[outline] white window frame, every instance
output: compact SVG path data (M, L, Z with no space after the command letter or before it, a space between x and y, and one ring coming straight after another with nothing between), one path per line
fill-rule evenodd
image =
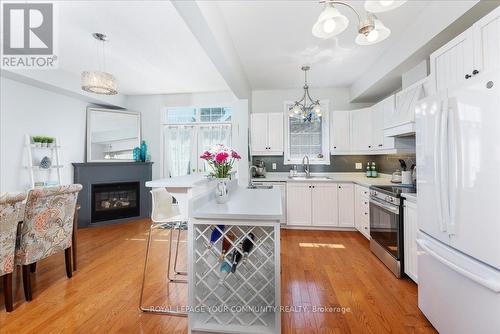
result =
M165 174L165 168L168 163L167 158L165 154L165 146L164 129L168 127L173 127L177 126L182 127L191 127L196 128L196 136L195 140L198 144L198 132L200 127L208 125L230 125L231 131L231 141L233 141L235 136L234 115L232 112L231 116L231 120L223 122L201 122L201 108L231 108L234 113L234 108L231 103L220 105L218 104L206 106L184 106L166 107L162 108L160 131L161 135L160 136L161 141L160 144L160 174L162 178L168 178L169 176ZM168 109L176 109L178 108L191 108L196 110L196 122L174 123L168 121Z
M322 152L323 158L319 158L310 156L309 159L311 165L330 165L330 135L329 126L329 100L320 100L320 103L322 111ZM289 112L288 107L294 104L294 101L284 101L284 132L285 136L284 145L284 165L294 165L302 163L302 158L290 158L289 141L290 124L289 119Z

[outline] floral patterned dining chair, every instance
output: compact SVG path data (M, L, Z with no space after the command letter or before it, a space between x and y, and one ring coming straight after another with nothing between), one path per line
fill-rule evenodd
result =
M26 198L26 194L22 193L14 193L2 192L0 195L0 277L3 277L5 307L8 313L13 310L12 293L12 276L14 265L16 238L17 228L23 205L22 201Z
M27 199L23 222L21 226L18 246L16 247L15 264L22 266L23 284L26 301L32 300L30 277L30 267L35 265L39 261L64 250L65 254L66 273L68 278L72 277L71 249L72 243L73 219L78 193L82 188L80 184L73 184L53 187L33 189L29 191Z

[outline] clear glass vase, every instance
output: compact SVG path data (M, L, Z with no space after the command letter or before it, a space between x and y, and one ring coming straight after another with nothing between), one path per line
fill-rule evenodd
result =
M216 184L215 191L215 197L216 201L218 204L222 204L226 203L229 199L229 185L228 187L229 179L227 178L216 178L217 186Z

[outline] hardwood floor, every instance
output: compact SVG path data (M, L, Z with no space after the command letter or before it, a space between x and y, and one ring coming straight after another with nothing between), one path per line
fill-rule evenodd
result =
M187 318L140 313L138 306L147 233L149 221L143 220L125 224L80 230L78 239L79 259L78 269L70 280L66 276L64 262L64 252L39 262L36 273L31 274L33 301L25 302L22 288L21 273L19 269L15 272L13 282L14 298L14 310L11 314L4 311L3 298L0 298L0 333L187 333ZM399 280L368 250L368 241L357 232L337 232L282 230L282 305L306 306L311 307L319 305L340 308L335 312L315 312L283 313L282 318L282 333L436 333L417 307L417 289L415 284L408 280ZM149 269L150 274L145 293L145 305L156 305L169 302L183 304L186 294L186 285L178 285L169 289L162 281L166 274L166 261L161 255L167 244L168 231L161 231L155 234ZM183 267L186 259L182 256L178 267Z

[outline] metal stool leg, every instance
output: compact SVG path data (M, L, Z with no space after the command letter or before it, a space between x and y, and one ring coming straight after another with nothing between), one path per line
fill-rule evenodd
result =
M149 256L151 242L152 236L152 231L155 227L154 224L151 224L148 237L146 253L144 268L142 282L139 307L142 312L149 313L163 314L170 315L186 317L188 313L184 312L167 310L166 308L157 309L153 307L148 308L143 306L143 296L145 284L146 273ZM172 239L170 236L169 259L169 265L170 263L170 255L171 243ZM173 229L171 226L170 232L173 233Z
M170 269L171 265L171 254L172 244L173 234L175 229L179 229L177 223L172 229L170 234L169 243L169 247L168 268L168 278L170 282L177 283L187 283L187 279L180 279L172 278ZM178 243L177 243L175 259L175 264L177 260L177 257ZM179 240L180 236L178 233L178 238ZM179 232L180 234L180 229Z
M187 271L181 271L177 270L178 249L179 247L181 230L179 227L178 231L176 249L175 253L174 266L174 272L178 275L187 275Z

